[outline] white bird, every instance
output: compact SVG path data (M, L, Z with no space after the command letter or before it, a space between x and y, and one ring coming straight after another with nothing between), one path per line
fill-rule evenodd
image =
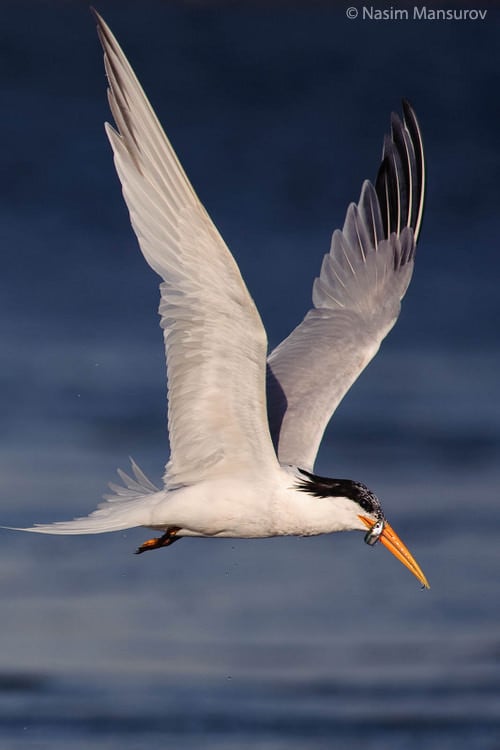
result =
M266 400L266 335L261 319L232 255L199 200L121 48L102 18L95 12L109 85L109 103L118 130L105 125L133 228L146 261L163 278L159 311L165 342L168 383L168 424L171 452L165 471L163 489L157 489L132 460L133 478L118 470L123 486L111 484L112 494L90 515L70 521L35 525L22 531L55 534L84 534L108 532L141 526L163 531L161 536L142 543L137 553L166 546L183 537L228 537L253 538L292 535L307 536L346 530L363 530L369 545L379 540L428 588L429 584L419 565L386 520L379 499L365 485L348 479L322 478L313 473L314 462L325 427L341 399L374 355L397 318L413 270L415 245L422 219L425 180L422 141L415 114L407 102L403 102L404 119L393 114L375 186L365 180L358 205L350 204L342 231L336 230L313 288L313 306L300 324L267 358L267 405Z

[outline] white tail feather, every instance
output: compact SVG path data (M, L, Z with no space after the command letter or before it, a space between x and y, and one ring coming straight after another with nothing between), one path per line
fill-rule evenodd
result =
M7 527L16 530L39 533L69 535L76 534L95 534L121 530L138 526L147 525L148 511L146 499L159 491L145 475L134 461L130 458L132 471L135 479L118 468L118 473L124 485L110 484L113 494L105 496L105 502L101 503L98 508L87 516L68 521L57 522L50 524L36 524L32 527L24 528Z
M159 490L146 476L132 458L130 458L131 466L135 479L126 474L123 470L118 469L117 472L124 486L111 482L108 485L114 494L104 494L104 499L108 502L120 502L124 500L133 499L158 492Z

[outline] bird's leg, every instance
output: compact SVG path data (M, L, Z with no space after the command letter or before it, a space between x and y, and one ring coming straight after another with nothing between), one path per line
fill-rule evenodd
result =
M160 537L153 538L148 540L139 546L134 554L140 554L147 551L163 547L169 546L182 537L175 536L180 529L180 527L169 527L164 534Z

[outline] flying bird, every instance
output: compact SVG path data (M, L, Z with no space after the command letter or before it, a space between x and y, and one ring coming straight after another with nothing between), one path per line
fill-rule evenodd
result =
M183 537L259 538L286 535L308 536L348 530L363 530L368 544L382 543L428 588L425 574L387 521L378 497L361 482L315 475L314 464L324 430L341 399L371 359L398 318L401 301L410 282L423 211L425 174L421 134L412 106L403 100L403 117L393 114L375 184L364 181L358 203L349 205L342 230L336 230L313 287L312 307L291 334L267 357L267 340L262 321L231 253L198 198L120 46L102 18L94 11L109 84L109 103L116 127L105 125L133 228L146 261L162 279L159 311L165 344L168 386L168 426L171 452L159 490L132 460L132 477L119 469L122 484L110 484L112 494L88 516L50 524L37 524L22 531L52 534L85 534L109 532L140 526L160 531L161 535L143 542L137 553L169 546Z

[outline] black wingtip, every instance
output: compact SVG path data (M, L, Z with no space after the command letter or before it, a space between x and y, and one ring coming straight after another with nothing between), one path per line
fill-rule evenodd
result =
M94 6L90 6L89 9L93 17L96 24L97 34L102 46L104 46L104 40L106 28L107 28L103 18L98 12Z
M415 201L413 218L415 241L417 241L420 232L422 221L425 202L426 188L426 168L422 134L420 126L415 111L408 99L403 99L403 106L404 122L414 146L415 156L416 162L417 180L421 188L418 201Z
M416 119L415 112L413 106L412 107L410 100L403 96L402 101L402 105L403 113L405 117L410 116Z
M113 35L111 31L103 18L95 8L94 6L90 6L90 11L95 21L97 29L97 33L102 46L104 49L106 41L113 40Z
M408 99L403 98L402 103L403 117L396 113L392 113L390 134L385 136L381 163L377 175L375 186L380 206L384 228L387 238L392 233L400 234L407 227L412 229L416 242L421 227L425 189L425 173L424 156L421 132L415 112Z

